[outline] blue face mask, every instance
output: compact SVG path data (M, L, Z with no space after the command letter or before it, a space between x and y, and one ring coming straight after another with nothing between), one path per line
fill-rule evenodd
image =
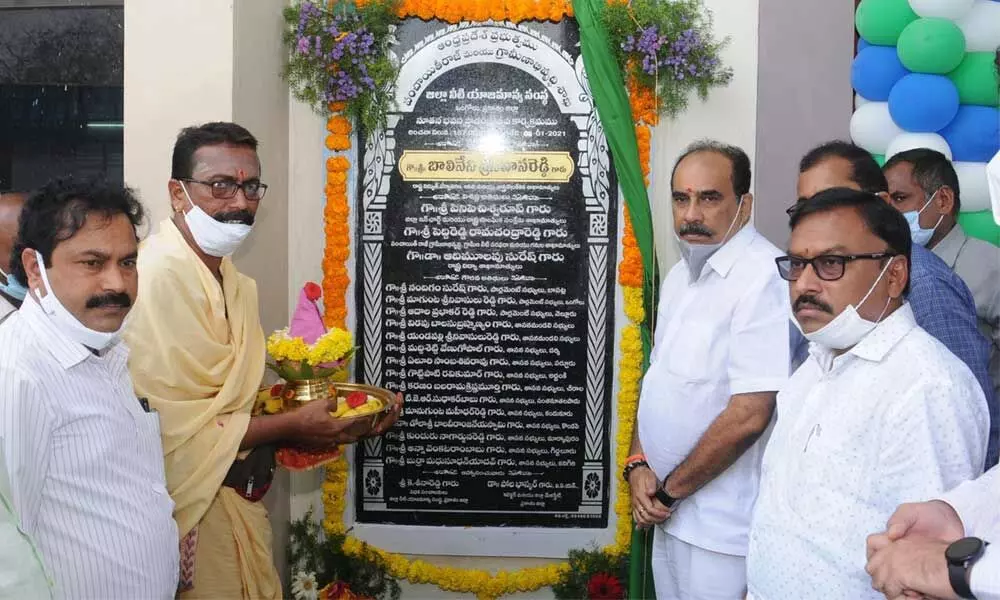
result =
M28 289L16 279L13 274L7 274L0 268L0 273L5 279L7 283L0 283L0 291L6 295L19 301L23 301L25 299Z

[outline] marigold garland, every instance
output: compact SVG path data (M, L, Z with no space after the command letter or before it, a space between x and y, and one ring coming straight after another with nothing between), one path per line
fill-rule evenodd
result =
M618 280L623 289L625 315L629 321L621 335L616 409L618 426L615 445L615 468L611 475L621 472L630 449L638 404L643 356L640 327L646 318L642 295L643 263L626 208ZM409 559L402 555L370 547L385 560L392 576L418 584L433 584L444 590L475 594L480 600L491 600L506 594L532 591L558 583L569 566L569 562L493 573L483 570L452 568ZM337 155L326 160L327 174L325 220L326 244L323 262L324 313L327 326L343 328L346 318L346 291L350 280L345 266L349 253L349 211L346 192L346 177L351 165L345 156ZM565 0L513 0L501 2L494 0L404 0L399 10L399 17L437 18L448 22L496 20L548 20L556 22L572 14L572 3ZM630 80L628 87L642 169L647 185L650 169L650 126L658 123L655 92ZM329 532L345 533L343 521L349 467L344 455L326 466L326 480L322 486L324 513L323 527ZM627 484L620 484L613 504L616 517L615 541L603 550L617 557L628 552L632 533L630 492ZM336 113L328 120L326 145L331 151L344 152L351 147L351 123L342 114ZM345 553L358 556L365 544L348 534L344 546ZM331 110L343 110L343 106L330 105Z
M516 23L527 20L558 22L565 18L573 16L572 0L403 0L400 4L397 14L400 18L416 17L426 21L436 19L454 24L463 21L479 22L488 20L499 21L507 20ZM356 0L356 5L361 7L368 3L368 0Z

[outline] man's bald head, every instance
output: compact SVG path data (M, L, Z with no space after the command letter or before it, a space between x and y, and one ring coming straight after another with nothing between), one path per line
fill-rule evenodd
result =
M10 261L12 249L18 232L18 219L28 194L16 192L9 193L0 193L0 268L6 273L10 272Z

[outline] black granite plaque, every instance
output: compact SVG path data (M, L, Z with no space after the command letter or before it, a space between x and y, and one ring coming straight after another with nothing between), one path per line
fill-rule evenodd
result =
M365 441L356 455L357 515L359 522L428 525L606 528L609 475L617 193L607 149L584 76L575 21L533 26L469 24L454 26L407 20L399 31L400 74L397 111L390 115L387 130L369 133L362 152L357 260L359 379L406 394L406 410L399 424L382 439Z

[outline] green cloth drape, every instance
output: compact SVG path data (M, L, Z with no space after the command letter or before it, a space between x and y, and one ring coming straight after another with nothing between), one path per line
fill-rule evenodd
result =
M615 59L601 16L604 0L573 0L572 4L579 25L582 55L595 106L611 151L620 187L630 214L632 226L643 263L643 302L646 314L645 322L640 326L643 348L643 372L647 368L652 344L652 329L650 325L655 317L658 276L650 205L641 168L633 119L622 73ZM632 542L630 550L629 599L654 598L650 565L651 531L633 530Z

